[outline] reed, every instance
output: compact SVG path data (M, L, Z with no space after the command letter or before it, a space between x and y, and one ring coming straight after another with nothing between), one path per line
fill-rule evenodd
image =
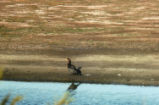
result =
M6 95L2 100L0 104L1 105L6 105L7 101L8 102L10 95Z
M0 80L3 79L3 69L4 68L0 67Z
M17 96L14 98L13 99L10 105L17 105L15 104L23 99L23 97L21 96Z
M9 94L5 96L0 103L0 105L9 105L7 103L9 102L10 94ZM11 105L17 105L15 104L23 99L23 97L21 96L15 96L17 97L13 98L10 104Z
M54 105L69 105L73 100L72 96L71 98L71 94L68 90L67 92L65 92L62 98L56 102L55 103Z

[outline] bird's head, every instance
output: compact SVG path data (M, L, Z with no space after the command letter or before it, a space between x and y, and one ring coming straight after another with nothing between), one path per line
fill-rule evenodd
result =
M66 58L69 63L71 60L70 58Z
M69 61L71 59L69 58L65 58Z

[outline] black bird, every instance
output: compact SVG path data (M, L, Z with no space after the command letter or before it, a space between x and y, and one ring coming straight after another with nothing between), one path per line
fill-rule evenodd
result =
M73 74L82 75L81 68L83 67L78 67L78 68L74 65L71 63L71 59L69 58L66 59L68 60L67 67L69 71L73 70Z

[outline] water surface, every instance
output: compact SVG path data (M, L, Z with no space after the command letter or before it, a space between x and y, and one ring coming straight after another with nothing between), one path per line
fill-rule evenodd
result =
M78 87L76 84L68 83L60 83L52 82L54 83L42 82L25 82L5 81L0 81L0 99L1 101L3 97L9 93L11 94L11 98L15 97L17 95L23 96L23 100L16 104L19 105L45 105L49 103L52 105L56 102L61 99L66 92L68 90L72 89L71 94L71 98L73 98L73 102L69 105L158 105L159 101L159 87L147 86L137 86L117 85L111 85L91 84L78 84Z

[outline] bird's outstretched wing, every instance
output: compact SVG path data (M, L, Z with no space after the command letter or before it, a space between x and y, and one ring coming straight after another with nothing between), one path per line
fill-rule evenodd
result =
M77 70L76 69L75 65L71 65L71 69Z
M81 70L82 68L83 67L78 67L77 70Z

